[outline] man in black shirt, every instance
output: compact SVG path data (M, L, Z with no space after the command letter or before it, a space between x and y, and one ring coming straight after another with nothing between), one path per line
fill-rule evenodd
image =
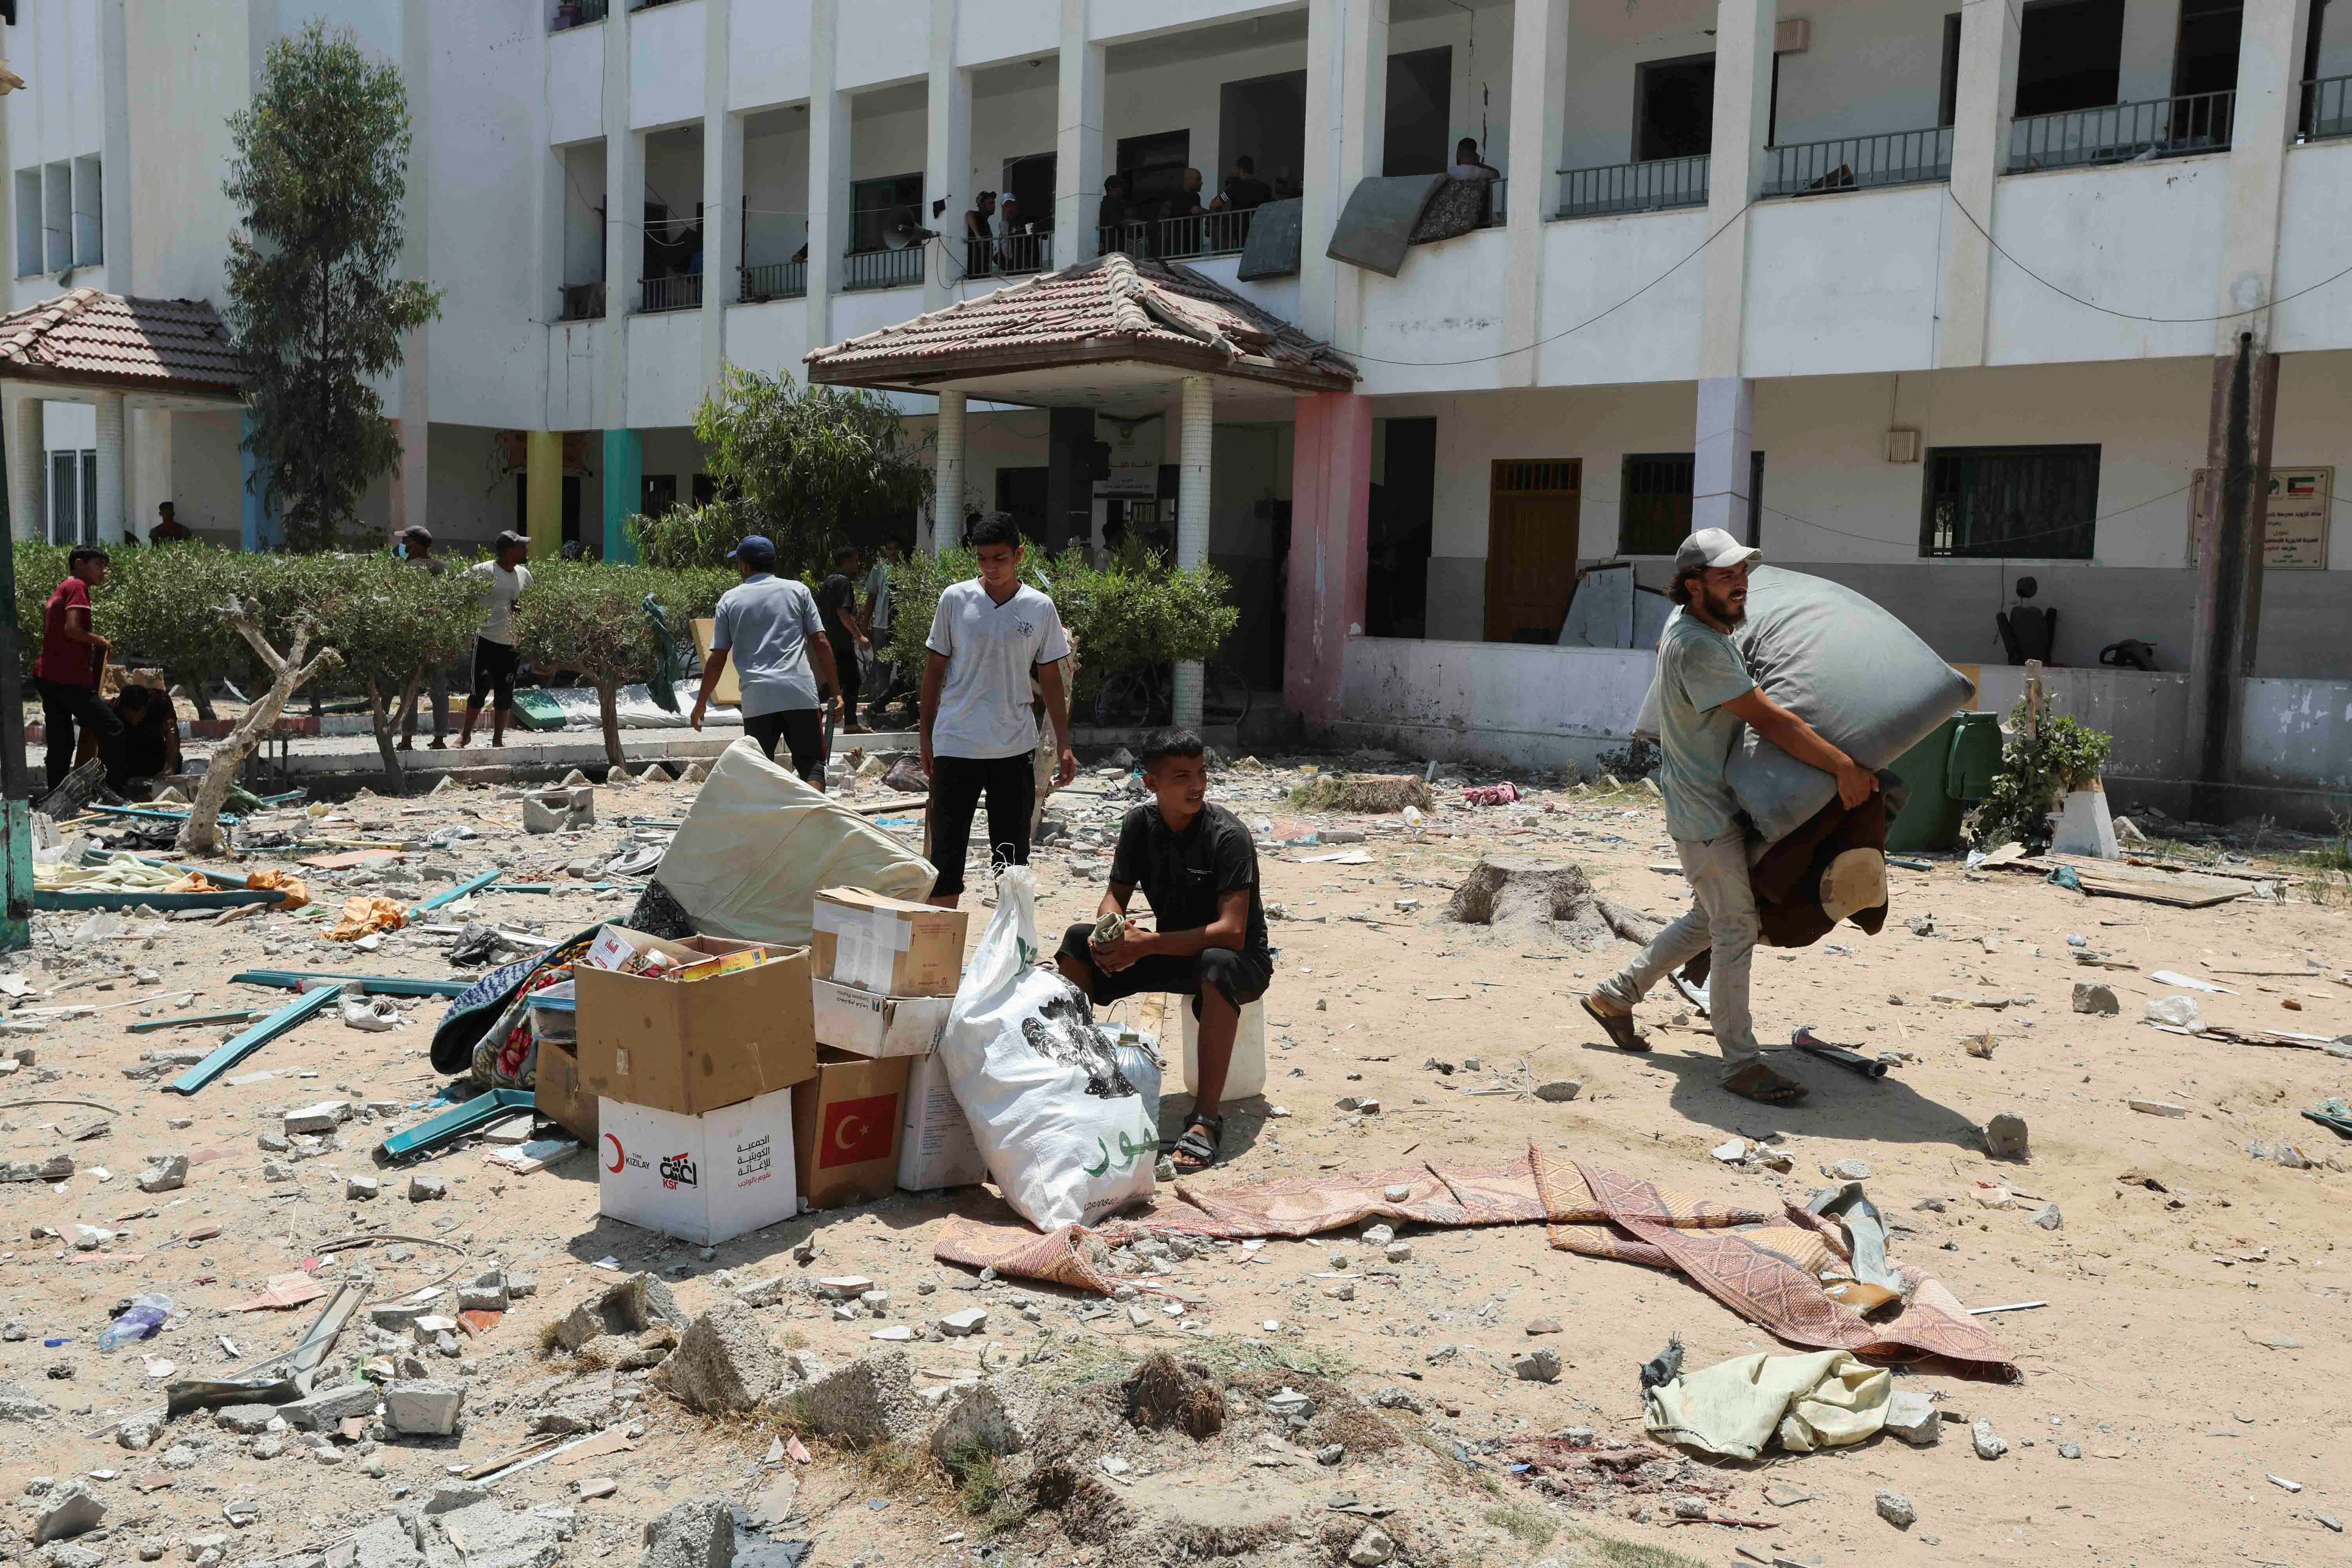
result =
M869 642L856 617L856 580L861 555L856 545L842 545L834 552L834 572L820 586L814 597L833 652L846 733L869 733L871 728L858 721L857 705L861 676L858 654Z
M1156 799L1127 813L1097 920L1068 927L1056 957L1057 967L1098 1005L1148 991L1190 995L1199 1027L1195 1105L1173 1153L1180 1170L1192 1174L1213 1165L1222 1133L1221 1099L1242 1007L1261 998L1270 983L1272 962L1254 845L1247 828L1228 809L1205 802L1206 751L1198 736L1181 729L1160 731L1144 749L1143 777ZM1124 913L1138 886L1144 891L1159 930L1147 931L1130 920L1117 941L1094 942L1102 916Z
M1251 211L1273 199L1272 188L1255 175L1254 158L1243 154L1235 159L1233 171L1224 182L1222 193L1213 205L1214 210Z

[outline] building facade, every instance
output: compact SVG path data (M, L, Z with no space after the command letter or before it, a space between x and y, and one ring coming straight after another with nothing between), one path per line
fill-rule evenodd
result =
M1569 664L1554 644L1580 567L1622 559L1654 587L1675 539L1711 522L1753 536L1774 562L1843 579L1892 606L1956 663L2008 662L1996 620L2032 578L2056 664L2087 668L2128 638L2177 686L2199 640L2197 521L2215 493L2218 363L2277 355L2268 410L2272 500L2251 675L2284 682L2352 681L2352 527L2334 495L2352 449L2352 16L2318 0L22 0L6 51L31 86L5 100L16 306L69 286L221 300L227 116L246 100L269 41L319 16L404 68L414 112L407 265L447 292L391 388L408 456L367 511L463 543L528 520L537 550L568 536L621 552L618 518L699 493L692 412L726 362L798 374L804 353L1118 247L1181 260L1349 356L1361 380L1331 405L1219 408L1206 552L1232 574L1246 612L1227 661L1315 723L1530 758L1622 731L1646 662L1632 655ZM268 538L240 482L234 417L213 412L40 403L11 392L5 416L18 531L142 531L161 499L215 537ZM1172 528L1178 423L974 404L961 434L964 506L1014 510L1047 542ZM1362 181L1445 173L1465 138L1493 180L1484 226L1411 249L1393 278L1325 255ZM1163 219L1195 168L1213 198L1244 156L1300 226L1297 267L1243 279L1249 213ZM1110 447L1072 509L1053 469L1087 438ZM966 239L979 192L1016 197L1016 231ZM1132 202L1107 229L1103 182L1118 174Z

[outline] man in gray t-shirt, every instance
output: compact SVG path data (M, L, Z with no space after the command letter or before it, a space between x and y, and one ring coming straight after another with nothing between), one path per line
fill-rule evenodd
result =
M1796 759L1834 775L1844 805L1859 806L1877 786L1876 777L1759 691L1730 635L1745 620L1749 565L1761 555L1721 529L1692 534L1677 551L1668 594L1682 609L1659 640L1656 682L1663 763L1660 778L1668 830L1696 899L1692 909L1661 933L1637 959L1583 997L1582 1005L1619 1047L1635 1052L1651 1048L1633 1025L1633 1007L1658 980L1703 951L1710 952L1707 1012L1724 1059L1723 1088L1764 1103L1790 1103L1805 1096L1805 1087L1766 1064L1755 1037L1749 1005L1752 951L1759 932L1744 832L1725 768L1745 724Z
M711 651L689 721L699 731L709 702L730 660L737 668L744 730L773 761L780 739L788 748L793 768L803 780L823 789L825 743L819 713L838 700L839 683L834 657L811 591L796 579L775 575L775 548L765 536L746 536L731 554L742 581L721 595L715 611Z

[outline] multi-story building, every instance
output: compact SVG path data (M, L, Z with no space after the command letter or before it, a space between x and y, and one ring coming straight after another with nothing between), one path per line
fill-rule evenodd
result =
M16 307L68 286L218 301L231 210L220 190L229 133L271 40L319 16L403 67L414 117L406 266L447 291L392 388L407 456L368 511L462 542L535 517L534 544L618 542L615 520L702 490L692 412L726 362L801 374L804 354L1115 248L1178 259L1352 360L1355 391L1318 394L1311 455L1295 439L1308 405L1279 392L1216 405L1204 541L1245 606L1229 660L1316 721L1525 756L1622 730L1623 678L1550 647L1582 564L1625 558L1654 586L1666 552L1696 522L1752 533L1774 561L1843 579L1892 606L1954 661L2004 661L1995 618L2035 578L2058 664L2092 667L2108 644L2145 639L2159 672L2188 671L2199 629L2194 527L2226 447L2228 359L2246 348L2273 480L2252 674L2294 690L2292 742L2333 767L2271 770L2319 786L2347 770L2344 681L2352 529L2333 492L2352 452L2352 18L2304 0L21 0L6 51L30 86L5 101ZM19 531L141 530L163 498L200 531L259 541L269 525L240 486L235 415L155 400L42 405L10 388L5 423ZM1130 529L1173 537L1181 423L1173 396L1159 414L971 403L961 426L962 505L1013 509L1049 542ZM1496 174L1486 227L1410 249L1393 278L1325 254L1361 181L1446 171L1463 138ZM1297 214L1299 261L1243 279L1244 216L1159 221L1192 167L1213 195L1241 156ZM2116 723L2178 732L2192 699L2178 674L2110 694ZM1016 196L1024 232L972 246L961 221L982 190ZM1132 223L1100 229L1097 203L1115 173L1141 198ZM1110 479L1070 482L1066 467L1093 439L1110 445ZM1303 605L1330 634L1301 669Z

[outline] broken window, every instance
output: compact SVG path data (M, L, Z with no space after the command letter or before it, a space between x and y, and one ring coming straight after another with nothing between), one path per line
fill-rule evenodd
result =
M2093 554L2100 447L2090 445L1931 448L1928 454L1920 552L1924 556L2090 559Z

